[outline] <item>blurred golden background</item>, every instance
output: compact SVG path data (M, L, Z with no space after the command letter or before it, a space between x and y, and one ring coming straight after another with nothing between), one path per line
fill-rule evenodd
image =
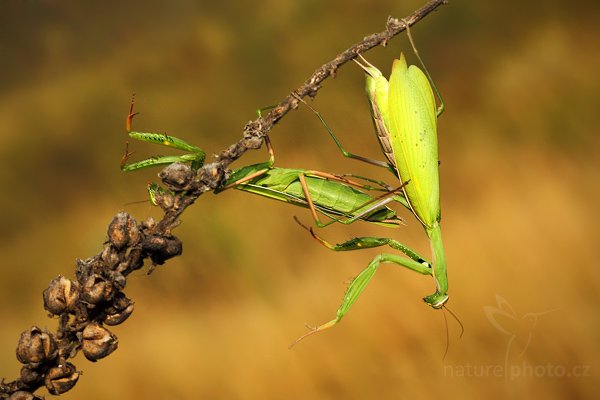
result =
M309 222L308 212L237 191L205 195L185 213L176 234L184 241L184 254L147 276L144 270L130 277L126 292L136 303L136 310L127 323L112 329L121 342L117 352L93 365L80 356L73 361L85 374L64 399L276 399L521 398L594 398L598 373L600 325L598 314L599 273L592 250L599 242L595 213L600 201L599 173L599 4L593 1L547 2L483 2L454 0L415 26L413 32L421 54L446 100L446 110L439 122L444 241L449 265L450 308L459 315L467 330L461 340L456 322L449 319L450 349L443 361L446 330L442 313L426 307L420 298L434 289L431 279L385 264L340 325L289 350L287 346L310 325L333 318L349 278L358 273L378 251L335 254L318 245L292 221L293 214ZM1 283L0 376L13 380L20 368L14 354L19 333L32 325L55 328L42 309L42 291L57 274L73 277L74 261L98 253L114 213L124 209L140 219L160 214L147 203L127 204L146 198L145 188L159 170L123 174L118 167L125 141L124 120L132 91L137 93L136 130L165 131L203 147L210 156L235 141L257 108L277 103L322 64L369 33L383 31L387 16L405 17L425 1L371 1L365 0L236 2L161 1L101 2L4 0L0 2L0 136ZM277 124L271 135L279 166L361 173L389 180L388 173L342 157L314 116L302 107ZM379 157L363 91L363 73L350 63L324 85L312 105L322 113L349 150ZM408 226L392 230L357 224L321 232L336 243L355 235L391 236L426 253L423 231L407 214ZM366 56L386 73L401 49L414 61L404 34ZM150 144L132 143L136 159L164 151ZM234 167L266 159L264 149L244 156Z

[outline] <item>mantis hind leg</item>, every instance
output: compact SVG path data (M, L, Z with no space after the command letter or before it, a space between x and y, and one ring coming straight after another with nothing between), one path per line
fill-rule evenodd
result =
M413 39L408 21L403 19L403 22L406 28L407 35L413 51L419 62L423 68L426 75L432 86L435 93L438 98L440 103L436 111L436 117L438 117L444 112L445 108L445 104L442 97L440 92L437 87L425 65L425 64L421 58Z
M352 173L344 173L346 174L337 175L338 177L343 178L349 177L352 178L363 180L366 182L369 182L377 186L363 185L361 187L367 190L378 191L383 191L388 192L393 190L392 186L383 181L359 175Z
M344 157L354 159L373 165L385 168L389 170L393 170L387 162L372 159L346 151L344 147L339 139L334 133L325 120L321 113L316 110L305 101L301 98L296 96L296 98L307 106L317 117L323 126L327 131L334 141L336 145Z
M392 201L397 201L403 204L403 198L399 198L396 194L398 189L393 190L362 204L349 211L343 215L336 218L330 216L331 220L325 223L321 222L317 215L315 206L306 180L306 176L314 176L329 180L337 181L347 185L362 188L370 188L370 186L357 183L341 176L325 173L318 171L306 171L298 175L298 179L302 188L303 193L316 225L320 228L328 226L336 222L348 225L362 219L371 222L376 222L364 217L384 206ZM389 223L396 226L399 223L389 221L376 221L383 223ZM398 221L403 222L401 218L398 218Z

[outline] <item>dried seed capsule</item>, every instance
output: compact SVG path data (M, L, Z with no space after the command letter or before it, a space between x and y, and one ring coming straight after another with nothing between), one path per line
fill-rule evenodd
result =
M97 304L101 302L110 300L114 292L114 288L112 283L101 276L96 274L95 274L88 277L83 283L81 294L83 300L91 304Z
M162 265L167 260L171 258L182 254L182 242L175 236L167 238L162 236L147 236L142 245L144 250L149 254L151 259L155 265Z
M110 331L99 324L94 322L87 325L82 332L82 350L86 358L91 361L96 361L107 356L118 348L118 339Z
M108 246L105 246L101 254L101 258L104 263L111 269L113 269L119 264L120 260L120 258L118 252L111 246L106 245Z
M115 290L121 290L125 288L127 282L126 278L121 272L117 271L113 271L109 273L110 278L113 283Z
M8 400L43 400L43 397L38 396L26 391L17 391L19 392L15 392L8 397Z
M149 217L144 221L142 223L142 229L146 231L152 231L156 225L156 222L153 217Z
M46 375L45 381L45 385L48 391L53 395L59 395L68 391L77 383L80 373L76 370L74 365L70 363L65 363L49 369Z
M120 212L114 217L109 226L108 233L109 242L116 248L120 250L121 249L128 245L135 245L139 240L139 232L136 221L128 214L124 212Z
M159 176L165 185L170 189L176 192L179 192L187 190L195 175L195 173L191 167L185 164L177 162L169 165L162 170L159 174Z
M78 284L60 275L51 281L49 287L43 292L44 306L45 309L53 314L58 315L72 310L79 300L79 288Z
M20 337L17 348L16 353L17 358L21 363L26 364L30 363L35 364L41 363L45 361L54 359L57 354L57 347L56 342L52 334L37 327L34 326L28 330L23 332Z
M116 325L120 324L126 320L132 313L134 309L133 301L126 297L123 292L118 292L113 299L111 305L105 309L106 316L104 322L105 324L110 325Z
M20 379L26 384L32 387L39 383L43 382L44 378L44 374L37 369L31 367L31 363L22 367L20 373Z

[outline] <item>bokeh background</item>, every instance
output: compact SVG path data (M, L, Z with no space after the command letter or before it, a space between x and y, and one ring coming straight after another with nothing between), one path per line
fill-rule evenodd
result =
M185 213L176 232L184 242L184 254L148 276L142 270L130 278L126 293L136 301L136 310L128 322L114 329L121 346L113 355L92 365L80 356L74 362L85 374L64 399L229 399L502 398L594 398L600 357L599 274L593 250L598 245L599 163L599 7L596 1L488 2L455 0L418 24L413 31L421 53L444 96L447 108L439 123L444 238L449 268L451 307L467 329L460 340L458 323L449 318L450 349L444 360L446 330L443 314L425 307L420 298L433 290L432 280L393 266L384 266L340 325L289 350L290 342L305 331L304 323L317 324L333 318L348 280L366 265L376 251L335 254L317 245L291 220L294 214L309 222L308 212L237 191L205 195ZM218 1L36 1L0 0L0 255L0 376L13 380L20 368L13 354L19 333L34 324L54 329L42 308L41 290L58 274L73 276L75 259L96 255L105 239L106 226L117 211L126 210L141 219L159 213L144 201L146 183L156 179L156 169L126 175L117 168L125 142L124 121L132 91L137 93L137 130L168 132L216 153L236 140L257 109L278 102L323 63L364 36L383 29L388 15L403 17L422 5L423 1L314 0ZM364 174L390 180L386 172L341 157L314 116L305 107L289 114L271 133L279 165ZM378 158L359 68L349 63L327 82L313 103L351 150ZM408 226L390 230L358 224L322 231L329 240L338 242L355 235L390 235L426 253L423 232L407 214ZM386 71L401 50L411 53L404 35L367 54L370 61ZM148 144L134 143L137 158L163 151ZM244 155L237 166L267 158L263 150Z

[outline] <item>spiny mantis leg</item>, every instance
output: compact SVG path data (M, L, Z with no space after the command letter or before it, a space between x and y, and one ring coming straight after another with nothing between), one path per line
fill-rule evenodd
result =
M179 156L157 156L151 157L147 159L135 162L129 164L125 164L128 158L134 152L129 152L124 155L121 161L121 167L122 171L129 172L144 168L154 167L164 165L168 165L172 164L176 162L180 162L184 163L189 162L195 163L198 159L198 156L195 154L186 154ZM127 151L127 145L126 147L126 153Z
M295 221L301 226L308 231L315 240L325 247L333 251L350 251L374 248L384 246L388 246L403 253L419 265L414 268L418 268L420 273L431 275L431 263L415 251L401 243L391 238L375 237L356 237L344 242L337 244L331 244L320 236L315 233L314 229L303 224L298 218L294 217Z
M192 145L179 138L173 137L163 133L152 133L136 132L131 130L133 117L139 112L133 112L135 96L132 97L129 113L126 119L126 129L130 137L137 140L149 142L162 145L191 153L180 156L157 156L144 160L126 165L126 162L133 152L129 152L128 147L129 143L127 142L124 156L122 157L120 165L122 170L128 172L143 168L171 164L175 162L191 162L192 169L197 170L203 165L205 157L205 153L201 148Z
M427 275L431 275L431 269L415 261L401 256L390 254L379 254L373 258L366 268L362 271L353 279L348 288L341 304L337 311L335 318L330 321L316 327L309 327L310 331L300 337L289 346L292 347L307 337L332 327L341 321L341 320L348 312L366 286L375 274L381 263L390 263L405 267L421 274Z
M349 251L380 247L386 245L402 252L410 258L408 259L398 255L386 254L381 254L374 257L366 268L360 272L358 276L353 279L348 288L334 319L326 323L316 327L310 327L310 331L303 335L291 344L290 348L307 337L316 333L332 327L341 321L346 314L375 274L381 263L390 263L399 265L424 275L432 275L431 263L427 261L416 252L399 242L390 238L372 237L360 237L354 238L342 243L333 245L328 242L315 233L312 227L307 227L296 218L296 222L304 228L308 230L314 239L327 248L334 251Z
M179 156L155 156L145 160L129 164L125 164L126 160L132 153L127 152L121 161L121 169L127 172L142 168L171 164L175 162L191 162L192 169L197 170L203 165L205 157L205 152L200 148L189 144L181 139L163 133L137 132L131 131L128 135L134 139L154 143L184 151L190 152L190 154L186 154Z

